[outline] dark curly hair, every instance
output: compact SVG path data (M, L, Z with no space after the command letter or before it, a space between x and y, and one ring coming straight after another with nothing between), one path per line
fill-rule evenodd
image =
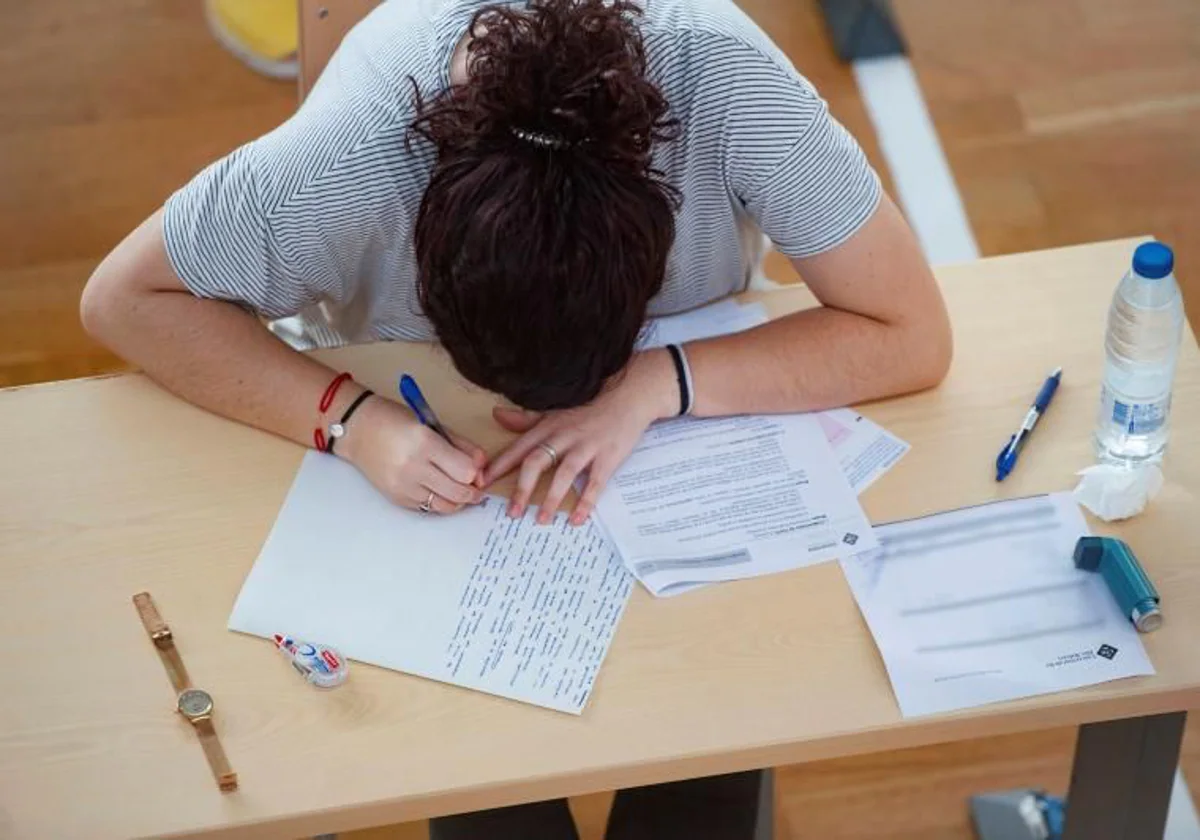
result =
M423 102L417 91L417 118L410 131L436 145L437 159L414 227L420 303L457 369L469 380L530 410L574 407L589 401L629 362L651 298L660 290L674 236L678 193L650 163L653 144L673 138L677 126L660 91L647 77L644 44L634 22L641 10L625 0L529 0L527 7L486 7L473 16L467 62L469 80Z

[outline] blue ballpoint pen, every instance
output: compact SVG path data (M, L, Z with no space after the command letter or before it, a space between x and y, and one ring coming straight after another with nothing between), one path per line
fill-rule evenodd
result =
M426 400L415 380L409 374L405 374L400 378L398 388L402 397L421 423L429 427L449 443L453 444L449 435Z
M1003 481L1013 470L1020 452L1029 436L1048 407L1061 381L1062 367L1054 370L1043 384L1033 404L1025 416L1021 426L998 456L996 462L996 481Z

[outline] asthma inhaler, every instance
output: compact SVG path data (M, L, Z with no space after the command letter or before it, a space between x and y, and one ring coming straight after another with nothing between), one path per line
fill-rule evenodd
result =
M1140 632L1150 632L1159 628L1164 621L1157 591L1129 546L1117 538L1088 536L1079 538L1074 551L1075 566L1080 569L1100 573L1121 609Z

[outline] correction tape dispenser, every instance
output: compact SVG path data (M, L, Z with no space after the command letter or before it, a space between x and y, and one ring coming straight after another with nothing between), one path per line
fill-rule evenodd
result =
M275 634L274 639L275 645L291 662L293 666L310 684L323 688L331 688L341 685L348 676L347 662L339 652L327 646L305 642L285 635Z

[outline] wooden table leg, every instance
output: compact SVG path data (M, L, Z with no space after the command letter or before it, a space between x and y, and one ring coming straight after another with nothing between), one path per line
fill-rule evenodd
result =
M1162 840L1187 712L1168 714L1095 723L1080 727L1067 803L1064 840Z
M784 835L776 830L781 809L778 807L775 780L775 769L767 768L762 771L762 779L759 790L759 801L754 840L784 840Z

